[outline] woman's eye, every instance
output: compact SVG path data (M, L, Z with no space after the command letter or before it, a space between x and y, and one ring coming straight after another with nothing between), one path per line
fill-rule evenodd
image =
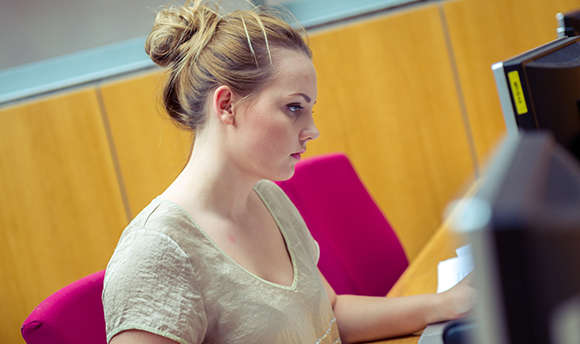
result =
M293 113L301 112L300 111L304 108L298 103L291 103L293 104L288 104L286 105L288 110Z

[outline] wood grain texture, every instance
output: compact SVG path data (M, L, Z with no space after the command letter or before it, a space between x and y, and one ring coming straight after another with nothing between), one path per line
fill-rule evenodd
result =
M466 244L468 239L453 229L454 218L461 218L465 208L461 207L467 203L455 202L449 210L445 220L425 246L391 289L386 297L401 297L424 294L431 294L436 292L438 280L438 263L451 258L456 257L456 249ZM374 342L372 343L405 344L417 343L422 332L420 331L411 335L394 338ZM476 179L469 187L461 199L470 199L477 191L481 184L481 179Z
M162 91L164 84L164 74L160 72L155 72L137 77L105 84L100 87L104 107L109 123L129 204L131 216L134 216L169 185L185 165L193 139L192 133L176 127L162 108Z
M3 248L0 252L1 308L0 343L21 343L20 328L23 321L38 303L60 288L88 274L105 268L122 229L127 221L94 88L0 110L0 240Z
M387 297L398 297L424 294L435 293L437 288L437 266L439 262L456 256L455 250L463 244L462 239L456 234L451 229L447 220L436 232L426 245L422 251L403 274L388 294ZM375 343L398 344L417 343L422 331L412 335L384 340Z
M386 296L389 297L401 297L424 294L431 294L436 292L438 280L438 263L451 258L456 257L456 249L466 244L467 242L465 237L453 230L453 222L455 217L461 216L464 210L461 206L462 202L456 202L444 221L416 258L409 266ZM422 332L420 331L411 335L388 339L374 342L374 343L403 344L417 343ZM468 189L463 197L467 199L474 195L480 184L480 180L476 180Z
M505 60L518 54L555 39L557 23L555 16L557 12L565 12L580 8L580 0L457 0L444 2L442 6L448 26L451 43L457 65L461 86L464 95L466 108L472 131L478 158L484 165L505 132L505 125L491 68L493 63Z
M474 163L470 152L438 6L428 5L313 35L310 39L318 75L319 94L315 119L322 136L309 145L309 153L317 154L338 150L347 153L368 189L397 232L408 256L412 260L442 222L444 208L463 188L474 172Z

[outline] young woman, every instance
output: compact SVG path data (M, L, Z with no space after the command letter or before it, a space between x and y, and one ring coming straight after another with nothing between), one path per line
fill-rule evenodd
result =
M320 135L312 119L312 109L317 97L316 77L310 50L299 33L274 15L259 9L233 12L223 16L198 0L179 8L171 7L160 11L146 43L146 51L157 64L168 67L170 76L163 95L167 111L178 123L196 132L193 151L185 168L172 184L137 215L124 231L107 268L104 284L103 299L108 341L112 343L326 343L355 342L412 333L430 323L459 317L469 310L472 290L465 282L445 293L391 299L336 294L317 268L319 250L297 210L281 190L271 180L289 179L308 142Z

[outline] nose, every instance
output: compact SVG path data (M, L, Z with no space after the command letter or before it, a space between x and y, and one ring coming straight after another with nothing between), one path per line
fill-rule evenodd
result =
M300 140L300 141L305 142L309 140L313 140L317 138L320 134L311 116L310 120L305 128L301 131Z

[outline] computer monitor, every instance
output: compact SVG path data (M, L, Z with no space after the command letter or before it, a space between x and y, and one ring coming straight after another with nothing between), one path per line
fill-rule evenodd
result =
M557 29L558 37L569 37L576 36L580 35L580 10L575 10L577 11L573 11L565 13L557 13L556 17L558 21L558 27Z
M580 36L561 38L502 62L495 63L492 67L507 129L508 135L514 135L521 131L544 129L550 131L558 142L572 153L580 161Z
M556 142L549 133L539 131L507 136L483 175L476 193L472 198L460 202L461 211L451 224L454 229L464 234L471 244L475 267L474 272L477 301L474 314L476 338L473 342L478 344L551 343L563 344L569 336L577 344L580 330L580 303L576 297L580 296L580 163ZM567 327L572 330L561 330Z

